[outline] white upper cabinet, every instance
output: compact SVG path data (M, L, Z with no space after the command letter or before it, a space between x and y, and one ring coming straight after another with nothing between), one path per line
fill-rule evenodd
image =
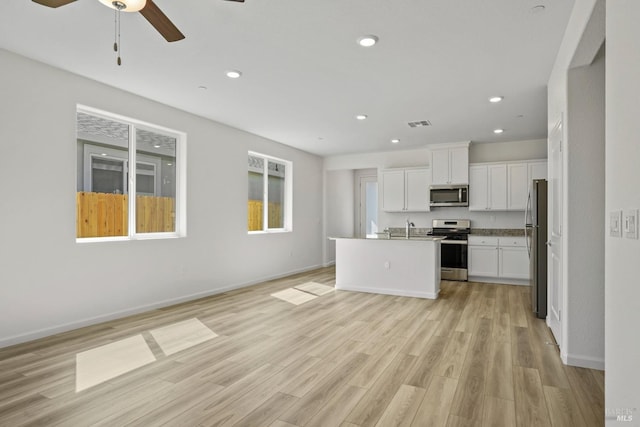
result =
M429 191L431 171L427 168L407 168L405 169L386 169L382 171L382 210L389 212L424 212L430 210L429 201Z
M382 210L387 211L405 211L405 175L403 169L396 169L394 170L384 170L382 173Z
M528 179L529 185L533 180L538 179L547 179L547 168L548 164L547 161L537 161L533 162L528 162Z
M405 169L405 182L406 204L407 211L429 211L430 209L429 193L430 179L430 170L425 168L420 169Z
M444 148L431 148L431 161L432 183L434 185L465 184L469 184L469 154L468 143L463 146L451 146Z
M515 163L508 165L508 187L507 191L508 207L509 210L525 210L528 196L528 163Z
M450 184L469 184L469 179L468 171L469 163L469 151L468 147L463 147L459 148L454 148L450 149Z
M507 202L507 195L506 191L507 185L507 168L505 164L494 164L490 165L473 165L469 167L470 184L469 187L469 211L490 210L506 210Z
M522 211L526 209L527 198L533 179L542 179L546 177L546 168L547 162L542 160L526 161L500 163L472 164L469 168L470 173L469 194L469 210L473 211L486 210L517 211Z

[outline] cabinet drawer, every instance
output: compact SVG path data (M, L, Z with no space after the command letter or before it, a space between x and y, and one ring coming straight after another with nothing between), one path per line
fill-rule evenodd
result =
M494 246L494 247L498 246L498 237L490 236L478 236L470 235L468 238L468 244L478 246Z
M526 237L501 237L497 240L499 240L499 246L502 247L526 247Z

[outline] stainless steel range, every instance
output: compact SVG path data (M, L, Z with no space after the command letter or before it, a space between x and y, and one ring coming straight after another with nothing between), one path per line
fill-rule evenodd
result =
M448 280L466 281L468 277L468 236L470 233L470 220L432 220L432 230L429 234L436 236L443 236L446 238L441 241L441 279Z

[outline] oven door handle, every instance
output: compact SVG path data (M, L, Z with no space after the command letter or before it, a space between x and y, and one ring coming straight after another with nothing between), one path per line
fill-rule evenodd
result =
M451 244L464 245L468 245L468 241L464 240L446 240L446 239L441 241L441 244Z

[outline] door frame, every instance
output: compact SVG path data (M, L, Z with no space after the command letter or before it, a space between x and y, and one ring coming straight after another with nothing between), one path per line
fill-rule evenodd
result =
M549 135L549 183L548 236L547 242L548 248L548 280L547 297L548 305L547 323L560 347L561 355L566 354L566 347L564 341L566 337L565 328L565 315L564 311L566 299L564 281L564 258L563 254L564 240L563 225L564 217L563 208L565 192L564 185L565 181L564 177L563 120L562 116Z
M363 208L363 204L366 203L366 182L373 182L378 183L378 179L377 174L373 174L369 172L361 175L356 174L356 185L357 189L356 194L355 212L356 220L356 233L358 237L366 237L366 208Z

